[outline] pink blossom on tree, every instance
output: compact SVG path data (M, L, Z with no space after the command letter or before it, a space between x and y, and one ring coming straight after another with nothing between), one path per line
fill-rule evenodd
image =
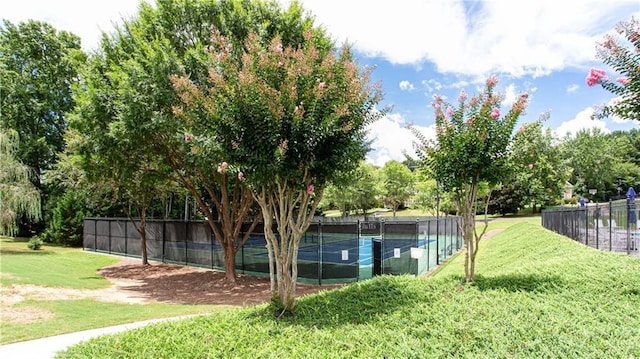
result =
M446 112L447 116L452 117L454 115L454 111L452 107L448 106L450 107L447 107Z
M597 69L595 68L591 68L591 69L587 77L586 76L586 81L587 85L591 87L595 85L600 82L601 79L606 79L606 75L604 70Z
M464 102L467 98L467 94L465 90L463 88L460 92L458 99L459 102Z
M500 112L499 107L498 109L497 107L493 109L491 114L490 116L494 119L496 119L500 117Z
M629 78L625 77L619 77L615 80L619 83L624 86L628 85L631 81Z

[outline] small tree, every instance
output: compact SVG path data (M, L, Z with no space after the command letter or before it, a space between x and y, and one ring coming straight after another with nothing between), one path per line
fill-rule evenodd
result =
M23 164L15 158L15 153L18 147L18 137L16 132L5 128L0 128L0 235L14 235L17 231L17 221L20 215L25 215L32 220L39 220L41 215L40 194L38 190L30 181L33 169Z
M311 222L327 182L356 168L366 153L367 148L365 128L381 114L373 109L380 98L379 89L368 84L370 69L361 71L353 60L349 48L344 46L336 57L333 51L332 44L320 30L313 30L308 26L302 43L289 46L278 37L269 42L263 42L252 32L243 46L244 51L239 59L231 55L232 46L218 31L214 32L212 46L209 52L211 63L208 82L201 84L182 78L173 79L185 105L176 112L181 114L205 111L208 116L222 124L202 129L202 136L225 146L228 165L243 170L237 173L252 186L255 197L262 210L268 253L273 301L283 313L294 311L297 274L297 258L299 242Z
M527 93L521 94L505 116L501 116L499 105L502 97L494 92L498 79L492 76L487 80L484 91L468 100L465 90L461 91L456 109L447 103L439 96L435 95L432 105L435 109L437 143L433 143L413 127L412 131L418 140L417 150L426 165L445 191L452 191L455 195L457 211L463 218L457 223L465 241L465 282L471 282L475 278L475 261L479 243L486 230L486 224L479 234L475 229L475 216L477 211L478 195L481 182L487 182L490 186L499 183L503 178L510 142L515 124L527 105Z
M603 42L597 44L596 53L598 58L608 65L621 76L614 81L607 77L605 71L598 69L591 69L586 79L588 86L600 84L603 88L620 97L605 107L597 115L600 119L615 114L621 118L640 122L640 73L638 69L640 65L640 21L633 16L630 21L621 21L615 29L619 36L617 38L610 34L605 35Z

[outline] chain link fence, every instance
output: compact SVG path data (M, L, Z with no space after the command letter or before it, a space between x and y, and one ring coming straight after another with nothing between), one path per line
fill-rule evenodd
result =
M455 217L423 218L412 221L402 220L368 221L335 219L313 223L301 239L298 256L298 277L300 282L322 284L354 282L383 274L406 274L421 275L432 269L463 247L463 240L457 226ZM215 239L207 222L200 221L148 220L146 225L147 251L150 260L224 270L224 251ZM84 222L83 245L85 250L125 256L139 257L141 253L141 243L139 234L128 218L85 218ZM239 273L263 276L269 276L268 256L263 226L258 225L251 234L248 240L236 255L236 269ZM250 228L248 223L243 230Z
M589 204L585 206L542 210L542 226L548 229L591 247L602 250L624 253L635 255L640 255L639 248L640 232L637 226L637 200L623 200L604 203Z

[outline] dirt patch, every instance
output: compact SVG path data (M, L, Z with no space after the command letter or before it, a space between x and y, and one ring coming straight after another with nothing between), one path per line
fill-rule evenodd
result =
M143 267L139 259L123 258L119 263L101 269L97 272L113 284L108 288L92 290L65 288L53 288L30 285L14 285L2 288L0 299L1 319L17 323L27 323L47 319L50 313L30 308L17 308L12 305L28 299L45 300L91 299L101 301L134 304L142 304L158 302L180 304L206 304L243 306L264 303L270 299L270 287L269 278L238 275L237 284L231 285L224 280L224 273L200 268L164 263L154 263ZM297 284L297 297L338 287L340 285L324 286Z

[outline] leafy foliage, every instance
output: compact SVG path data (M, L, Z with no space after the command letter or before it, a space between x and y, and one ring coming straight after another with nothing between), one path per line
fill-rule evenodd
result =
M383 177L383 193L385 204L391 208L395 218L396 211L402 206L405 205L407 200L409 199L413 192L413 186L415 181L414 176L410 169L403 164L397 161L387 161L382 169Z
M86 55L80 50L80 37L65 31L58 31L49 24L31 20L15 25L4 19L0 30L0 81L2 88L0 95L0 105L2 109L1 126L10 128L18 132L20 144L15 154L18 159L35 170L33 182L40 188L40 176L43 170L51 167L56 161L56 156L64 147L63 134L66 127L65 113L73 109L74 103L71 93L71 86L77 79L77 72Z
M16 132L5 128L0 128L0 235L13 235L18 231L17 221L20 216L25 215L30 219L37 221L41 218L41 203L40 194L38 190L30 181L32 173L32 169L20 162L15 156L18 146L18 137Z
M335 208L339 209L344 217L352 213L358 213L366 216L368 210L382 205L380 198L382 191L382 186L380 172L379 168L371 164L362 161L357 169L344 176L344 180L335 180L328 184L323 194L322 200L319 205L324 210Z
M621 160L625 146L622 145L627 139L611 137L598 128L580 130L572 137L565 138L560 148L563 158L568 166L572 171L569 181L573 184L575 193L596 200L607 200L607 189L617 180L612 170ZM588 194L589 189L595 189L599 191L593 197Z
M630 20L619 22L615 29L618 37L610 34L605 35L604 41L597 44L596 56L622 76L614 80L607 78L603 70L592 69L586 80L588 85L592 86L598 83L606 90L619 97L603 108L597 115L601 118L615 115L627 120L640 121L640 72L638 68L640 64L640 21L633 16Z
M551 129L542 127L544 123L540 120L536 122L523 124L514 136L509 162L513 175L513 182L517 183L518 189L515 193L519 201L519 207L532 206L533 210L538 206L542 207L556 204L557 200L562 197L563 187L569 176L569 172L562 160L559 147L555 145Z

